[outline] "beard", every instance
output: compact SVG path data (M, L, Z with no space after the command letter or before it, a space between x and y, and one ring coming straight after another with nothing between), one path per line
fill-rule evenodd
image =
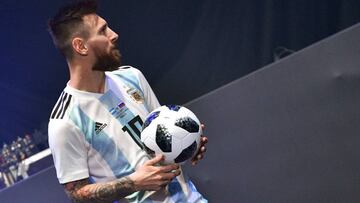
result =
M110 53L105 53L105 52L98 49L95 49L95 54L97 59L94 65L93 66L92 70L99 71L112 71L117 70L120 65L121 67L121 54L118 48L115 46L111 51Z

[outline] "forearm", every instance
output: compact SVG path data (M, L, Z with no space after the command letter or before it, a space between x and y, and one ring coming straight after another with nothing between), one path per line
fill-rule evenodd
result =
M89 184L89 181L87 179L65 184L65 191L73 201L77 203L94 202L99 202L103 203L108 202L113 202L117 200L121 199L136 191L133 181L128 177L124 177L120 179L105 183L101 183Z
M139 190L156 191L161 189L177 176L181 173L178 165L174 164L163 166L154 166L164 160L164 155L157 155L156 157L147 161L134 172L128 176L110 182L90 184L88 179L78 180L64 184L65 190L69 197L76 203L101 202L101 203L112 202L119 200Z

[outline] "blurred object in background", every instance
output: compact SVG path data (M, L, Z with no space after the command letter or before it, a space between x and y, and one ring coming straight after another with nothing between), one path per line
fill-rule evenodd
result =
M282 46L278 46L280 47L276 47L273 53L273 60L274 62L279 60L290 55L295 52L295 51Z
M0 189L7 187L9 187L18 181L25 179L30 175L36 173L41 170L51 165L52 161L50 154L51 154L47 144L47 134L43 132L45 130L35 130L34 133L35 137L30 136L30 134L25 134L23 138L19 136L8 145L7 143L3 143L2 148L0 148Z

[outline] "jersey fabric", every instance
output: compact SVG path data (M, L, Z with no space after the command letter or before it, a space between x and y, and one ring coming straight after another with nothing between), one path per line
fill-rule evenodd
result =
M88 178L93 182L105 182L114 180L131 174L149 158L143 148L140 138L140 129L149 112L160 106L158 101L147 81L139 70L129 66L123 66L118 70L105 73L105 89L104 94L93 93L78 90L67 85L61 94L51 114L49 124L49 144L53 157L58 179L61 184L82 179ZM138 191L126 197L127 201L134 202L207 202L197 190L189 179L182 173L169 184L164 190L156 192Z

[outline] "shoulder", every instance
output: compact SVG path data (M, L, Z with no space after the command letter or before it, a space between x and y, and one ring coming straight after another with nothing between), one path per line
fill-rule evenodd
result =
M118 70L106 73L109 77L116 80L119 79L122 81L125 81L123 82L128 83L132 86L134 86L139 89L146 80L144 76L140 70L131 66L120 66Z
M58 136L59 134L61 135L80 134L81 134L81 130L73 123L70 120L66 119L50 119L49 123L48 124L48 133L49 137Z
M79 143L84 141L84 137L82 131L75 125L69 121L64 119L52 119L49 121L48 128L48 139L50 147L52 150L57 147L62 147L72 145L74 145L70 143Z
M57 119L63 119L69 109L70 104L73 103L74 99L72 94L71 93L64 90L60 95L55 105L52 110L51 114L50 115L50 120Z
M72 120L72 116L76 116L78 115L72 111L77 102L77 97L71 92L66 87L60 95L51 113L48 125L48 134L49 140L59 140L64 139L71 135L76 134L78 135L82 133Z
M119 69L111 72L108 72L108 74L120 75L127 76L125 75L129 75L132 76L130 75L137 76L142 75L142 72L138 69L132 66L126 65L127 66L122 66L118 68Z

